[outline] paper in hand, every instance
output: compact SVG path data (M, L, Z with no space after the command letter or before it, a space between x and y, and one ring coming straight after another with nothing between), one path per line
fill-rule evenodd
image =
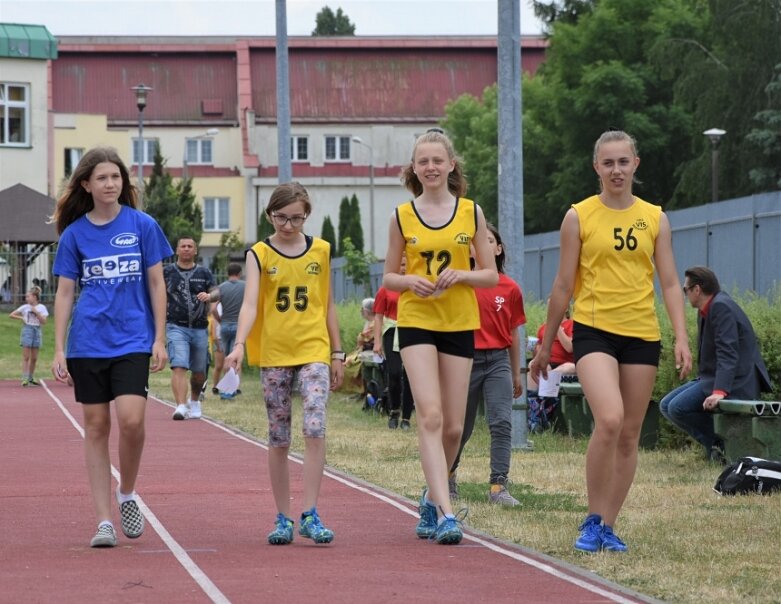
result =
M239 376L232 366L215 387L222 393L234 393L239 388L240 382Z

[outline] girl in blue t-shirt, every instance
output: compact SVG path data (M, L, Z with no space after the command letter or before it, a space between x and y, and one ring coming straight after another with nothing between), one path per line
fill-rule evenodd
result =
M166 295L161 260L174 254L159 225L148 215L136 209L136 193L127 169L114 148L98 147L85 154L74 171L63 195L58 201L52 218L60 237L53 273L59 277L54 305L55 349L52 370L57 381L74 385L76 400L83 404L87 471L98 524L97 531L91 541L91 547L114 547L117 542L111 511L111 467L108 445L111 423L109 402L114 399L119 432L119 461L121 477L116 493L123 533L130 538L138 538L144 530L144 518L136 501L135 485L145 438L144 422L149 372L163 369L167 360L165 333ZM75 303L77 287L80 295Z

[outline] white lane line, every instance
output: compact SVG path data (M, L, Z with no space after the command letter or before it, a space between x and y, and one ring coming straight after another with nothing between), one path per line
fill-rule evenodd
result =
M608 599L619 604L637 604L638 600L629 598L617 593L612 592L563 571L550 565L472 535L465 533L464 538L500 554L521 562L548 574ZM326 470L323 474L353 489L378 499L413 517L418 518L418 512L405 505L378 492ZM265 450L269 449L267 445L247 437L207 418L199 419L223 431L233 437ZM173 408L171 404L150 395L150 398L166 406ZM303 460L289 455L289 460L299 464L303 464Z
M216 604L231 604L229 600L190 557L184 549L171 535L148 506L144 502L142 498L137 495L136 500L149 525L153 528L177 560L203 591L210 600ZM61 411L79 433L84 440L85 435L84 430L58 397L49 388L45 381L40 381L46 391L59 407ZM112 464L111 468L112 476L119 482L120 477L119 472Z

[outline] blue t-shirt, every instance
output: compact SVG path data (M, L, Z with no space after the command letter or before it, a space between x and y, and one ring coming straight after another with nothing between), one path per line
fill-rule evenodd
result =
M72 279L77 282L80 293L74 308L67 340L66 358L110 358L132 353L151 353L155 332L153 315L146 278L146 270L174 253L157 221L145 213L123 205L115 220L105 225L94 225L84 215L67 227L60 238L53 270L55 275Z

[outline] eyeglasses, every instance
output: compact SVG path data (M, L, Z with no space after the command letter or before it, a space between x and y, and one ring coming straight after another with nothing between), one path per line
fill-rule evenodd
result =
M275 225L280 227L284 227L287 222L290 222L291 226L295 228L301 227L308 216L295 216L289 217L282 214L272 214L272 218Z
M688 286L684 285L682 289L683 289L684 294L686 294L693 289L696 285L696 284Z

